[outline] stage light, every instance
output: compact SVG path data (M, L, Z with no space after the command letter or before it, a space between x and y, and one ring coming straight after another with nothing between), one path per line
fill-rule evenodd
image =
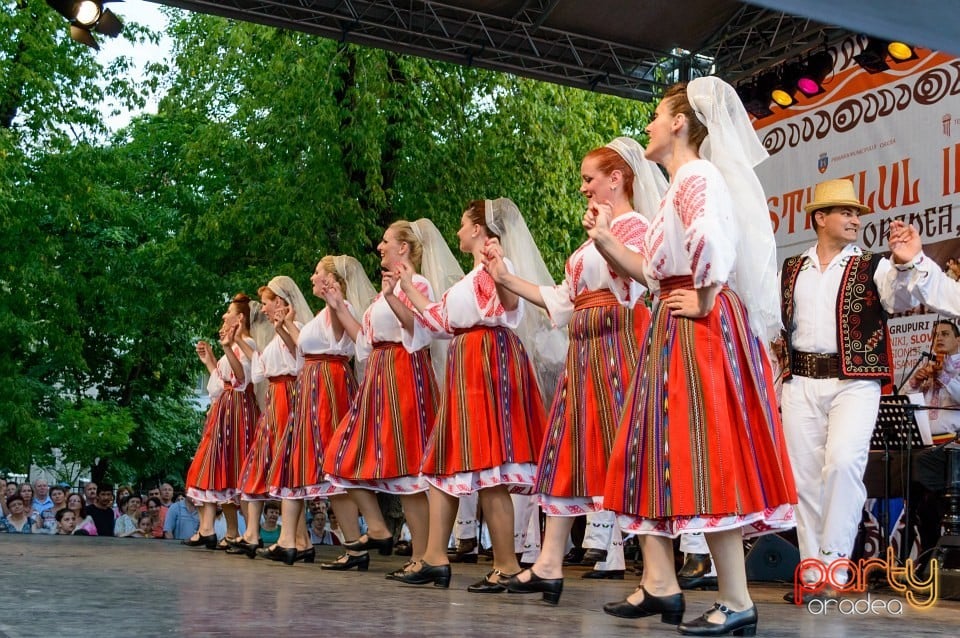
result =
M892 41L887 44L887 51L894 60L901 62L917 58L914 48L905 43L897 41Z
M775 103L784 108L791 106L795 101L794 96L800 75L800 67L796 64L789 64L782 67L775 77L774 83L770 91L770 96Z
M833 57L826 51L822 51L808 57L802 65L800 74L797 83L797 87L800 92L807 97L811 97L822 93L824 89L822 84L824 79L829 73L833 69L834 63Z
M123 0L46 0L48 4L70 22L70 37L76 41L95 49L100 49L91 31L115 38L122 30L123 24L111 10L102 8L106 2L114 2Z
M860 54L854 56L854 60L870 74L890 70L886 59L888 55L894 62L904 62L917 57L913 47L900 41L888 41L870 37L869 43Z
M772 110L769 107L769 93L758 91L756 83L744 83L737 86L736 90L747 112L757 119L762 119L773 114Z
M76 15L76 20L79 25L86 27L90 27L94 26L101 16L102 11L102 7L92 0L83 0L77 4Z

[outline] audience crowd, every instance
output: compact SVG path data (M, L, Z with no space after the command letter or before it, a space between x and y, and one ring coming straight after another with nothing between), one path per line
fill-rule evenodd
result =
M141 494L130 486L122 485L116 488L87 481L75 492L66 482L51 486L45 478L21 483L0 478L0 533L39 534L62 534L157 539L188 539L198 531L200 514L191 499L168 483L149 489L146 494ZM326 500L319 498L310 502L306 516L312 540L315 544L339 545L342 539L339 528ZM276 542L282 527L279 501L268 501L263 509L260 525L260 538L266 546ZM226 526L219 510L215 527L219 539L225 537ZM242 511L240 522L241 532L245 529Z

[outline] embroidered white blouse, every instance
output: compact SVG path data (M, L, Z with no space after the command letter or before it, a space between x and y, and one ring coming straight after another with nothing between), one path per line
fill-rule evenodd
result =
M361 323L361 330L357 337L355 348L357 361L364 361L372 351L374 343L383 342L402 343L409 352L414 352L430 345L432 335L415 311L414 334L405 341L403 326L380 292L364 313ZM432 288L428 280L421 275L415 274L412 279L417 289L432 301L434 297ZM407 306L413 309L412 305L398 282L394 289L394 294Z
M609 290L622 305L632 308L647 290L643 285L630 278L623 278L612 269L596 248L592 239L588 239L566 260L564 281L555 286L541 286L540 290L548 313L555 326L562 327L569 323L574 311L574 299L582 292ZM632 211L614 218L611 225L611 231L627 248L636 252L641 252L644 237L648 228L648 222L641 214Z

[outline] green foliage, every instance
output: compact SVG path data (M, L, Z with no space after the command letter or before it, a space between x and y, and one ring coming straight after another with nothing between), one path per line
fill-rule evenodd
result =
M579 161L585 153L619 135L640 132L651 106L478 69L434 62L205 15L171 13L174 59L170 71L158 65L139 83L124 78L122 60L109 70L98 65L94 53L68 40L63 21L40 0L23 3L5 2L0 27L13 36L0 44L0 114L12 113L6 124L0 119L0 231L18 240L0 254L0 337L11 347L0 355L0 435L21 445L0 447L0 464L23 470L30 459L50 460L50 449L57 446L68 460L92 465L110 481L180 480L196 444L202 420L193 403L201 367L192 351L195 338L215 332L224 301L240 289L252 293L276 274L289 274L307 291L314 264L323 254L352 253L375 275L380 260L374 249L386 225L397 218L430 217L451 241L467 201L508 195L518 204L554 275L559 279L565 257L582 242ZM141 116L107 141L96 110L109 98L122 107L135 106L159 89L164 91L157 114ZM157 36L126 25L136 39Z

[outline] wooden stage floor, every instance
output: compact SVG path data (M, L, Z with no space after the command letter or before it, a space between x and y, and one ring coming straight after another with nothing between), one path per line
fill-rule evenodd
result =
M408 586L385 580L384 574L402 565L403 557L373 555L369 572L326 572L314 563L293 566L181 546L175 541L0 534L0 638L39 636L82 636L139 638L169 636L337 637L342 636L451 636L499 638L518 636L677 636L675 628L652 619L624 620L603 614L602 603L621 599L639 584L639 578L628 573L625 580L581 580L583 568L567 570L562 600L556 608L540 601L539 595L471 594L465 588L489 570L489 563L455 566L450 590ZM832 608L825 617L781 601L789 585L755 583L750 587L759 612L758 636L802 636L811 638L956 635L960 620L960 602L942 601L926 612L912 609L901 599L903 614L843 614ZM711 606L715 593L699 591L687 593L687 619ZM336 548L318 547L318 561L336 558ZM894 600L891 593L871 593L872 599Z

